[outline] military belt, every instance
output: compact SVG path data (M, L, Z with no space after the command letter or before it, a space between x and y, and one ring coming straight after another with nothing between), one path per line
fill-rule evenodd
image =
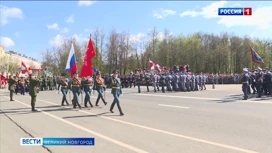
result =
M91 86L91 84L84 84L84 86Z
M65 88L68 86L61 86Z
M113 87L111 88L117 89L121 88L119 87Z
M79 85L73 85L71 86L79 87Z
M99 86L103 86L101 85L96 85Z
M241 82L244 83L249 83L247 81L245 82Z

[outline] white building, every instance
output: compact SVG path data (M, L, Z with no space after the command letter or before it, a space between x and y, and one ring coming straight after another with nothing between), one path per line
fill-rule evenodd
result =
M21 63L24 62L30 66L34 69L38 69L41 68L41 63L34 59L34 58L26 56L26 55L18 53L14 51L5 51L5 48L2 46L0 46L0 59L1 73L5 75L7 74L9 65L9 64L13 63L12 64L16 63L17 66L18 64L18 71L16 72L19 72L19 68L21 67Z

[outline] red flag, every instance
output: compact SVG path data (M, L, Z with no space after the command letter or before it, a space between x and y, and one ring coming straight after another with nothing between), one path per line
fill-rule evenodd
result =
M90 38L88 45L88 46L84 59L83 65L80 73L80 77L85 77L92 76L93 74L92 63L92 59L96 56L96 52L93 45L92 39Z

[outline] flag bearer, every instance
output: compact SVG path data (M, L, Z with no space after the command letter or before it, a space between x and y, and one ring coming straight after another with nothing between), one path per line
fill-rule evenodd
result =
M92 77L89 77L85 79L82 81L82 87L85 93L84 104L85 107L89 107L87 105L88 101L90 105L92 108L93 106L91 102L91 94L93 87L93 83L94 85Z
M96 106L99 106L98 103L101 98L103 102L106 106L107 104L107 103L104 98L102 94L104 89L104 93L106 89L104 85L104 81L101 76L101 73L99 72L97 72L95 81L96 87L97 93L98 91L98 96L96 102Z
M73 77L69 83L70 89L72 90L73 96L72 102L73 106L73 108L76 108L76 106L80 107L78 108L81 109L81 105L79 103L79 96L81 89L81 82L78 77L78 73L76 70L73 75Z

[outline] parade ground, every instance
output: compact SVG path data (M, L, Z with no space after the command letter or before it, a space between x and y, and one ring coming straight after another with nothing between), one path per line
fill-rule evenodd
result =
M0 121L1 131L0 153L46 153L50 152L55 153L131 153L135 152L144 153L244 153L272 153L272 97L263 96L261 99L257 99L255 94L253 97L245 101L242 94L241 85L216 85L214 90L210 85L207 85L207 90L192 92L153 92L153 86L147 94L146 88L142 86L142 93L137 93L137 88L129 88L123 89L123 94L120 98L124 116L120 116L117 107L114 108L114 113L109 113L109 108L113 99L108 88L106 92L106 101L109 103L105 106L101 101L98 107L77 109L73 109L72 105L68 106L60 106L61 102L62 94L57 94L56 91L41 91L37 97L36 108L40 111L36 112L31 112L30 99L30 95L14 95L14 101L9 101L9 94L8 90L0 89L1 119ZM28 138L31 137L39 138L46 137L95 137L95 146L89 146L73 147L65 146L52 147L32 146L20 146L20 138ZM97 93L92 94L92 104L95 105Z

